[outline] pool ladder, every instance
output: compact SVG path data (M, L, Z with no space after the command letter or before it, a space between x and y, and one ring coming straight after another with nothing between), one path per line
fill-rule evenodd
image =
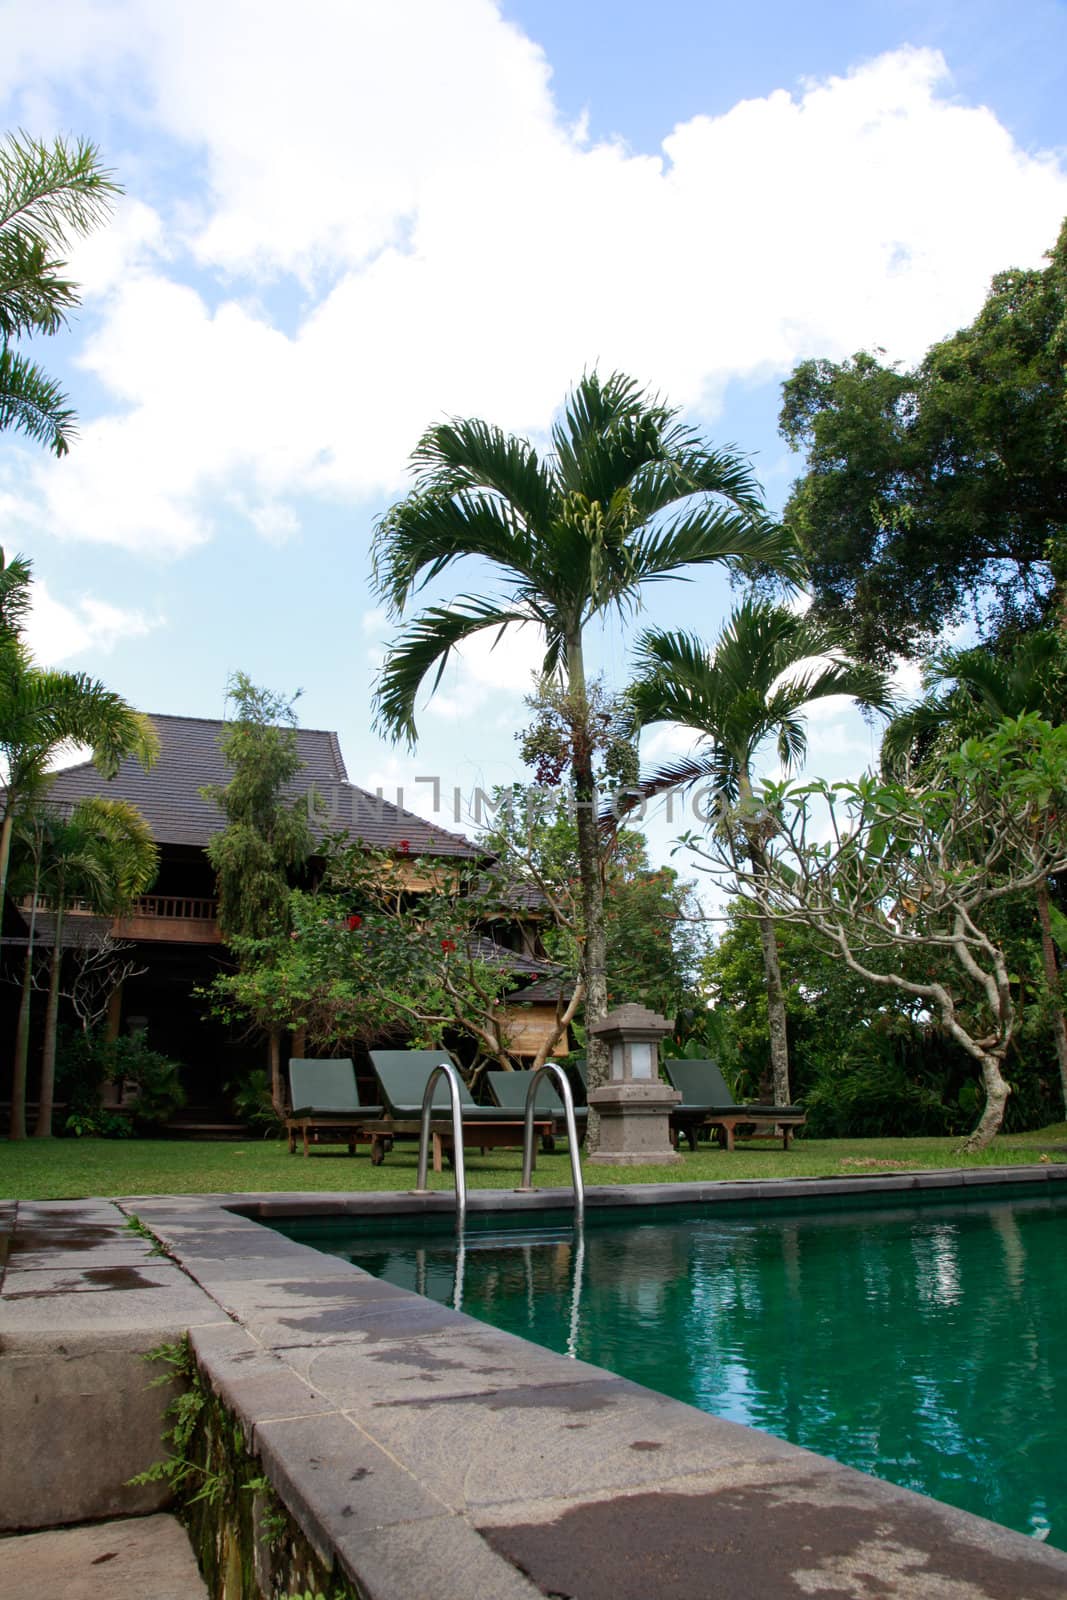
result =
M416 1194L429 1194L427 1183L433 1100L438 1077L444 1075L449 1087L457 1219L458 1230L464 1229L467 1208L467 1195L463 1146L463 1127L460 1078L455 1065L442 1061L433 1068L427 1080L422 1103ZM532 1185L535 1103L538 1088L546 1077L554 1078L562 1097L569 1150L576 1222L580 1223L584 1215L584 1187L580 1166L578 1141L572 1093L567 1077L557 1064L547 1063L534 1073L527 1090L524 1118L522 1183L518 1193L533 1193Z

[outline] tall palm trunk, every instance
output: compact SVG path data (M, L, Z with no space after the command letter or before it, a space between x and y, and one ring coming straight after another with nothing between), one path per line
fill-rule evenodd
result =
M1060 974L1057 953L1051 927L1050 904L1047 883L1041 883L1035 891L1041 934L1042 957L1045 977L1053 1003L1052 1025L1065 1109L1067 1112L1067 1024L1059 991Z
M602 1020L607 1013L606 938L592 743L588 735L588 704L581 634L577 631L567 639L569 691L575 710L575 731L572 764L576 800L579 871L584 929L582 970L585 984L585 1025ZM587 1084L590 1090L608 1081L608 1053L606 1044L596 1035L587 1034ZM586 1149L591 1154L599 1145L599 1118L595 1107L590 1105Z
M62 938L64 914L61 893L56 902L54 935L41 1064L37 1122L35 1128L35 1138L52 1137L57 1032L62 962Z
M782 1106L791 1104L786 1007L774 919L762 908L757 919L761 944L767 996L769 1035L774 1104ZM767 865L764 846L757 838L750 836L748 843L749 858L758 884L767 878ZM742 769L738 779L739 795L743 802L752 802L753 793L749 774Z
M2 921L6 892L6 887L14 820L14 806L9 796L0 828L0 921Z
M38 890L40 881L40 861L38 857L35 867L28 937L16 1031L12 1082L9 1136L12 1140L26 1139L26 1101L32 986L32 978Z

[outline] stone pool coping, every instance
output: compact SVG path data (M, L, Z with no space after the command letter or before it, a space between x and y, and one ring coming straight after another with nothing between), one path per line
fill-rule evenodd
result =
M97 1225L135 1213L163 1243L171 1259L155 1266L169 1324L184 1321L203 1373L242 1428L282 1499L326 1562L334 1561L369 1600L532 1600L545 1594L592 1600L691 1600L831 1594L842 1597L951 1595L952 1600L1058 1600L1067 1592L1067 1554L748 1428L712 1417L597 1368L567 1359L403 1290L264 1227L258 1219L336 1213L373 1216L448 1213L454 1204L447 1192L425 1197L379 1191L372 1194L279 1193L150 1197L18 1206L11 1220L17 1246L20 1214L40 1230L50 1213L75 1226L78 1209L92 1210ZM999 1185L1067 1184L1067 1167L1050 1165L839 1178L625 1186L588 1190L588 1208L635 1206L941 1192ZM26 1266L44 1276L23 1313L52 1325L131 1317L137 1293L109 1294L98 1277L49 1297L47 1248ZM474 1190L470 1212L556 1210L569 1204L569 1191Z

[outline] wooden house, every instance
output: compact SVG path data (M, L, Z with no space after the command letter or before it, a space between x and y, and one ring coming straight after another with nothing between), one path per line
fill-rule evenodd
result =
M96 794L131 801L146 819L159 848L160 868L154 889L108 927L86 913L67 916L64 946L84 945L103 929L126 946L127 964L136 969L112 996L107 1025L112 1033L145 1029L151 1046L182 1063L190 1102L202 1106L223 1104L225 1086L249 1066L263 1064L263 1042L233 1037L209 1015L200 992L230 960L216 920L215 878L205 848L225 824L220 808L202 789L225 786L231 775L218 744L225 725L217 720L153 714L161 754L149 771L128 759L113 779L105 780L91 761L62 770L52 780L48 798L61 806ZM476 863L484 854L468 839L396 807L350 782L336 733L302 728L296 731L297 749L304 766L287 791L295 800L314 791L320 810L312 819L316 831L347 832L371 848L391 853L400 882L415 895L450 863ZM517 1054L532 1057L555 1018L555 1004L544 984L548 964L538 958L535 901L521 888L480 936L480 944L501 961L502 985L513 1002ZM527 985L537 985L528 1004L519 995ZM4 939L5 946L26 945L23 935ZM25 921L30 911L26 903L18 909Z

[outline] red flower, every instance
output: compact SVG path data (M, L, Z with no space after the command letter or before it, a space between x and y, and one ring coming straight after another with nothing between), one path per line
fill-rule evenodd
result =
M360 928L362 924L362 917L358 914L350 914L346 920L346 925L349 931L354 931Z
M447 954L456 951L456 942L449 938L445 938L440 941L442 951Z
M406 838L399 841L398 846L399 852L406 855L410 850L410 843Z

